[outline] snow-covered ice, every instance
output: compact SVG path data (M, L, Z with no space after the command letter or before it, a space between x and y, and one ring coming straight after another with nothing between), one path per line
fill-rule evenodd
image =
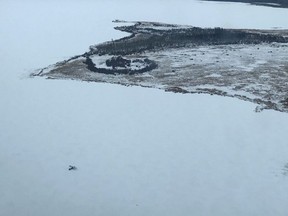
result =
M287 114L273 111L253 113L254 105L229 98L201 95L186 95L162 92L152 89L62 80L31 79L27 77L31 71L84 52L89 45L121 37L126 34L112 30L111 20L117 18L127 20L146 20L209 27L217 26L247 28L269 28L278 27L287 28L288 10L251 6L241 4L209 3L189 1L153 1L153 7L146 1L126 1L122 4L115 0L107 1L73 1L0 0L0 60L0 216L40 216L143 215L189 215L286 216L288 211L288 178L287 174L288 152ZM74 171L68 171L69 165L75 165L78 169Z

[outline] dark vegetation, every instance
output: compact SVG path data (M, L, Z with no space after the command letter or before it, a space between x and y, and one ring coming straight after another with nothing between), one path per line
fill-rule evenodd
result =
M287 108L288 108L288 98L286 98L286 99L281 101L282 105Z
M170 92L179 93L186 94L190 92L188 91L183 89L183 88L175 86L176 87L169 87L165 89L166 92Z
M130 67L131 63L131 60L126 59L121 57L122 56L116 56L118 57L113 57L110 59L106 60L106 65L113 68L114 70L116 67L120 67L125 68Z
M145 60L139 59L129 60L124 58L120 56L117 56L107 60L106 63L107 66L112 67L112 69L101 68L97 68L97 67L91 59L88 56L84 62L87 66L87 68L91 71L106 74L115 74L113 75L120 74L129 74L142 73L150 71L156 68L157 68L157 63L153 61L146 58ZM131 66L130 68L132 62L136 62L140 63L145 66L144 67L140 69L131 69Z
M215 1L232 2L237 2L248 3L256 5L268 6L273 7L279 7L288 8L288 1L286 0L203 0L206 1Z
M131 36L114 41L99 45L90 50L92 53L102 55L102 54L117 55L126 55L148 51L159 50L167 48L173 48L189 46L208 45L242 44L253 44L277 42L282 43L288 42L288 38L280 35L259 33L255 32L249 32L244 30L240 30L217 28L200 28L196 27L186 28L176 28L168 30L161 30L153 29L153 26L147 26L139 28L142 24L138 23L132 26L115 27L119 30L131 33Z

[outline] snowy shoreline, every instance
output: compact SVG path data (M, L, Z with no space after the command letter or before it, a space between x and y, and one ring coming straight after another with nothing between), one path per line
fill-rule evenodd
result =
M188 26L174 25L152 22L134 22L134 24L114 28L118 30L130 33L132 35L117 40L103 43L90 47L90 51L62 62L57 63L50 68L44 68L31 76L42 76L54 79L73 79L92 82L116 83L123 85L133 85L161 89L178 93L200 93L232 97L257 104L256 112L266 109L271 109L283 112L288 112L288 90L285 84L287 80L287 71L288 63L286 59L288 48L288 30L239 30L216 28L205 29ZM113 68L106 65L111 59L118 60ZM151 66L146 66L143 60L152 63ZM130 62L134 62L135 66L130 66ZM127 61L127 65L120 62ZM124 22L116 20L117 23Z

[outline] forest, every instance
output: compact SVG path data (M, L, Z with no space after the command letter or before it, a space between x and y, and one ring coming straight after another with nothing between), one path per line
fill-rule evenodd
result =
M142 23L140 22L132 26L126 26L116 27L115 29L130 33L133 35L121 39L101 44L94 47L90 47L90 51L88 55L94 54L125 55L142 52L170 48L186 47L204 45L214 45L237 44L248 44L271 43L273 42L284 43L288 42L288 38L281 35L273 34L269 34L261 32L250 32L245 30L214 28L203 28L195 27L178 29L160 30L155 29L149 26L141 27Z

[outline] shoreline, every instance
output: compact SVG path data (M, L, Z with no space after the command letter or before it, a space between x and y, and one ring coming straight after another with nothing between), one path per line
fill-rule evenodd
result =
M288 63L287 59L288 45L288 30L257 30L209 28L204 29L196 27L165 24L153 22L135 22L134 25L115 27L115 29L131 33L131 35L114 41L110 41L93 46L85 53L55 64L51 69L45 68L31 76L42 76L52 79L73 79L92 82L115 83L127 86L131 85L156 88L177 93L197 93L217 95L232 97L257 104L256 111L271 109L283 112L288 112L288 88L286 84L288 80ZM114 65L108 65L110 61L114 61Z

